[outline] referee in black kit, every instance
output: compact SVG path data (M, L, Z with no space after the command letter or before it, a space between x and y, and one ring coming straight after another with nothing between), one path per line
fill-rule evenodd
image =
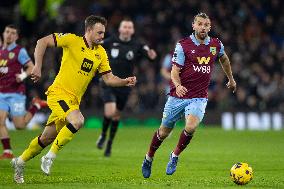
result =
M110 64L113 74L119 76L117 77L125 78L133 75L133 72L135 65L140 57L143 56L148 58L153 61L157 55L155 51L147 46L132 38L135 31L133 21L129 19L124 19L120 22L119 29L119 36L114 35L108 38L104 41L103 46L106 50L109 58ZM104 110L104 118L102 128L102 132L98 139L96 144L98 149L102 149L105 143L108 129L111 124L110 130L109 139L108 139L104 155L108 158L111 154L111 151L113 140L117 131L122 111L127 103L128 97L131 91L131 87L109 87L102 83L103 92Z

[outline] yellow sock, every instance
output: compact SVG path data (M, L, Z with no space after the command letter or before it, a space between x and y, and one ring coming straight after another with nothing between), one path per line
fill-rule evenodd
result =
M51 147L50 151L55 154L57 154L59 150L63 148L63 146L67 144L70 140L71 141L74 135L77 131L71 124L67 124L69 125L63 127L58 134Z
M38 141L38 137L37 137L33 139L30 143L29 147L24 151L20 157L24 162L25 162L31 159L37 155L40 154L44 147L42 143L39 144L40 141Z

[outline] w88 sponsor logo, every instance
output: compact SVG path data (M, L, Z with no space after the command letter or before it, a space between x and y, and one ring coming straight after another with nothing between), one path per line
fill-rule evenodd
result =
M211 69L210 71L210 66L204 66L206 65L200 66L193 65L193 68L195 72L208 73L210 73Z

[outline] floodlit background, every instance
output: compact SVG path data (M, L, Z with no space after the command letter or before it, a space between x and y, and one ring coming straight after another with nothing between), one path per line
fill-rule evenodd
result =
M95 142L99 135L103 113L103 102L101 96L101 89L98 83L99 78L94 78L82 100L81 109L86 119L85 127L60 154L54 165L53 175L46 177L39 172L39 155L27 165L24 188L174 188L237 188L229 177L229 171L232 165L240 161L248 162L254 169L254 178L249 187L254 188L284 188L284 162L283 158L284 140L283 126L284 98L284 0L229 0L112 0L1 0L0 5L0 32L4 30L5 25L13 23L20 27L20 38L17 42L25 47L32 58L37 39L54 32L73 33L82 36L85 17L91 14L105 16L108 21L106 38L116 32L119 22L126 16L134 20L136 31L135 37L156 50L158 54L158 59L152 62L142 58L137 64L135 71L138 81L137 86L133 89L123 115L123 119L113 147L113 153L110 159L103 157L102 152L96 149ZM227 80L217 61L209 89L209 100L205 117L188 149L182 154L177 172L171 178L164 174L169 154L176 144L184 121L179 122L171 137L165 143L157 153L151 179L143 180L141 173L141 164L153 133L159 126L166 97L165 90L167 83L160 74L163 59L174 49L176 41L191 34L193 16L200 12L204 12L210 16L212 24L211 36L218 37L223 43L231 62L233 72L238 88L235 95L225 87ZM62 49L47 49L44 59L42 80L35 86L29 79L26 81L28 102L35 96L45 99L44 93L54 79L60 65ZM37 114L28 126L29 129L38 129L34 131L19 131L11 132L12 144L15 154L18 155L25 149L32 138L40 133L50 112L45 109ZM0 165L0 188L17 188L12 179L13 174L8 161L1 160ZM8 127L13 129L13 125L7 120Z
M89 0L28 0L12 1L1 1L0 16L0 28L3 32L5 24L14 23L20 26L21 32L19 43L27 48L32 57L37 39L54 32L68 32L83 35L83 21L86 16L93 14L105 16L108 20L107 36L117 32L117 27L121 19L127 16L134 20L136 31L136 37L148 44L158 52L158 59L153 62L143 59L137 63L135 75L138 75L138 84L132 92L125 110L125 118L133 117L143 119L151 117L160 118L165 100L165 83L160 74L161 63L163 59L174 47L176 41L192 33L191 23L194 15L201 11L207 13L212 21L212 28L211 35L219 38L223 43L231 61L234 75L238 85L238 92L234 96L225 88L226 78L217 63L216 69L212 77L209 93L209 101L204 123L219 125L223 123L226 128L235 127L242 128L242 124L256 129L255 122L261 129L266 128L281 129L284 106L284 68L283 64L284 58L284 23L283 2L279 0L265 1L250 0L246 1L212 1L208 0L202 1L193 0L185 1L142 0L138 2L127 0L110 1L102 0L93 1ZM43 77L39 85L34 85L29 81L27 82L29 99L36 95L45 98L44 92L52 82L59 68L61 56L61 50L49 49L45 56ZM81 106L86 116L98 116L102 114L102 107L101 90L95 78L85 95ZM228 113L222 116L222 112L233 112L233 114ZM247 114L247 112L257 112L257 114ZM234 112L245 113L240 116ZM141 114L148 114L141 118ZM129 112L134 115L128 116Z

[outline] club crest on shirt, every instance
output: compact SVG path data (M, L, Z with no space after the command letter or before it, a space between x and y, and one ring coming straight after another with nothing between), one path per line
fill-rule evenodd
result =
M216 56L216 47L210 47L210 51L214 57L215 54Z
M119 49L111 49L111 55L114 59L115 58L119 55Z
M134 52L132 51L128 51L126 55L126 57L128 60L132 60L134 57Z
M8 59L13 59L15 57L15 53L14 52L10 52L8 56L10 58Z

